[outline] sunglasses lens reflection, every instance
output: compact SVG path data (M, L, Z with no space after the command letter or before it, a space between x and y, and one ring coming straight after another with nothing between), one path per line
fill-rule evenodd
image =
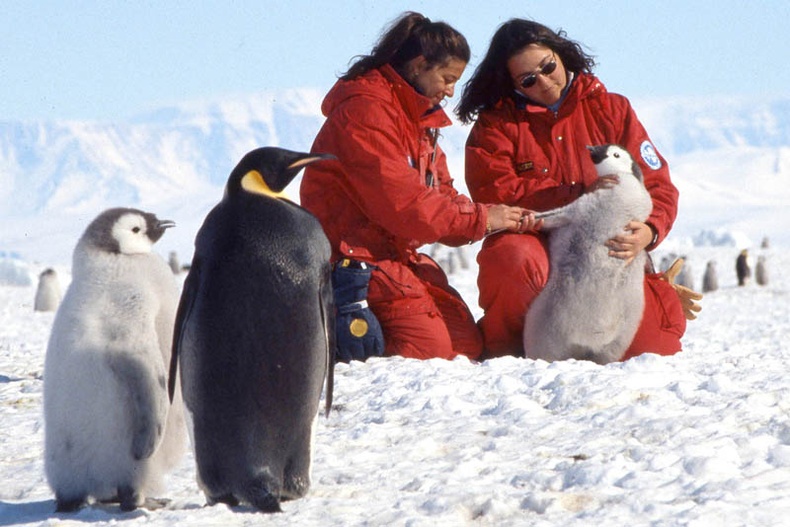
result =
M520 86L524 89L527 89L533 86L537 81L537 73L532 73L523 79ZM556 69L557 65L556 61L552 60L552 61L546 64L541 68L539 73L545 76L552 74Z

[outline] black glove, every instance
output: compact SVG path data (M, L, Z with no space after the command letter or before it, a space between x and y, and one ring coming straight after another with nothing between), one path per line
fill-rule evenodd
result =
M367 303L368 286L373 266L367 263L344 259L335 264L332 275L332 280L336 310L336 337L337 348L336 361L347 362L354 360L364 361L370 356L382 356L384 352L384 339L380 325Z

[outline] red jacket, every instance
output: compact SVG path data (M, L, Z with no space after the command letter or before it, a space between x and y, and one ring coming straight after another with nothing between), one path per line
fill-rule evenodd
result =
M300 189L301 204L318 217L332 245L334 261L344 256L367 261L385 260L414 261L418 246L438 241L450 245L459 245L482 239L487 219L487 207L473 202L453 189L444 154L437 145L435 157L432 130L450 125L451 121L441 108L432 111L429 99L419 94L398 75L392 67L387 65L349 81L338 81L323 100L322 111L327 118L313 143L312 152L332 153L339 159L307 166ZM434 175L432 187L425 184L428 170Z
M585 186L590 184L598 177L585 145L616 143L622 145L634 156L643 172L646 187L653 200L653 210L647 221L657 230L659 243L668 234L677 214L678 191L671 182L667 163L654 147L627 99L620 95L608 92L602 83L593 75L581 74L575 78L564 100L556 112L541 106L526 103L526 99L508 98L499 101L493 109L481 112L467 139L465 159L467 187L473 199L478 202L516 205L540 211L567 204L581 194Z

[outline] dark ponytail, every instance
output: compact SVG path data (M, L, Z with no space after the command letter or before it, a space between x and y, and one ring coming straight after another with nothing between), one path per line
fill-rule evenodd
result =
M419 56L423 56L430 67L444 64L454 57L468 64L471 54L470 49L464 36L444 22L433 22L428 18L416 12L407 12L398 19L385 31L369 55L358 56L346 73L340 77L344 80L351 80L373 69L389 64L400 72L407 62Z

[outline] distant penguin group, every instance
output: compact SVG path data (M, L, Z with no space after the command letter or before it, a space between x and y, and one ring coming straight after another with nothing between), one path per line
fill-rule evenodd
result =
M194 255L182 293L177 315L169 385L171 395L177 393L175 383L179 370L184 401L193 422L193 437L199 484L209 504L224 503L233 506L243 502L265 512L280 511L280 501L304 496L310 485L314 430L323 384L327 382L327 408L331 400L331 378L334 344L334 306L331 286L330 245L316 217L283 197L281 192L304 166L330 156L292 152L277 148L260 148L246 154L230 174L223 199L210 211L196 237Z
M588 147L598 175L616 174L619 178L619 184L587 193L565 207L538 214L544 221L543 230L548 232L550 272L546 285L531 305L526 315L523 339L526 358L547 360L582 359L602 364L620 360L636 333L644 308L644 274L646 254L643 250L631 264L609 256L606 242L623 231L624 226L633 220L645 221L652 210L652 201L643 183L641 170L627 151L616 144Z
M90 223L76 245L72 263L72 280L55 316L45 358L44 377L45 471L48 482L55 494L57 512L71 512L88 503L90 499L119 502L122 511L130 511L142 505L148 497L163 490L163 474L175 466L186 447L186 431L180 400L169 405L166 383L178 290L173 274L162 259L151 252L153 245L173 223L136 209L115 208L104 211Z

